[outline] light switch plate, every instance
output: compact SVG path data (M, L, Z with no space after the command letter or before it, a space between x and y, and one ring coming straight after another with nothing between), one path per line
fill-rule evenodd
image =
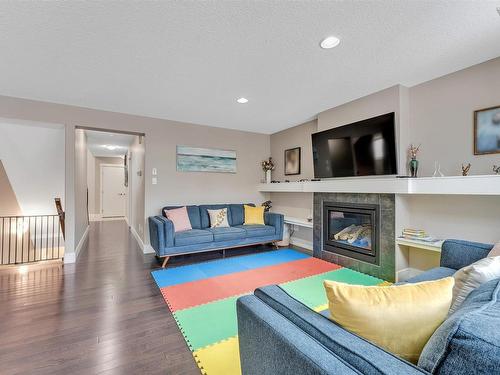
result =
M154 177L152 179L152 184L155 185L157 184L157 179L158 178Z
M158 169L154 168L152 170L152 175L155 176L157 175L157 170Z

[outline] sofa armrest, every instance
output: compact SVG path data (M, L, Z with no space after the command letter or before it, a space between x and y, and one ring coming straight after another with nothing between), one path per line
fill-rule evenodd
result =
M149 217L149 223L150 239L151 245L159 256L165 256L165 248L169 247L173 247L174 243L174 230L173 223L169 220L161 216L156 216L152 217Z
M268 225L275 227L277 237L281 240L283 239L284 221L284 215L276 213L265 212L264 217L265 224Z
M332 353L326 348L297 327L281 315L253 295L248 295L238 299L237 304L238 332L241 368L243 375L251 375L255 374L264 375L311 374L317 375L352 374L361 374L346 362Z
M457 270L467 266L481 259L485 258L493 247L493 245L474 242L450 239L452 240L447 240L443 243L441 251L441 258L440 263L441 267L448 267Z

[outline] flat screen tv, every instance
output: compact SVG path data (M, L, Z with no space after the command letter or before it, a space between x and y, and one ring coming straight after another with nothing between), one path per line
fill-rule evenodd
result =
M395 113L390 113L312 134L312 140L314 171L315 178L347 177L356 176L397 175L397 156L395 134Z

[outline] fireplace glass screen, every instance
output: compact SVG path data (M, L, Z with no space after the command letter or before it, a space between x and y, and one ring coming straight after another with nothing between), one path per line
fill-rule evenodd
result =
M330 203L324 205L324 250L332 252L373 263L377 263L378 233L378 205L356 204L340 204Z

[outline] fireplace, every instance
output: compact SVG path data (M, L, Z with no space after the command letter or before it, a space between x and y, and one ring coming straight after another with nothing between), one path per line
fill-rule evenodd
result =
M379 265L379 255L380 233L379 229L380 211L380 206L377 204L369 204L334 202L323 202L323 250L355 259L375 265Z

